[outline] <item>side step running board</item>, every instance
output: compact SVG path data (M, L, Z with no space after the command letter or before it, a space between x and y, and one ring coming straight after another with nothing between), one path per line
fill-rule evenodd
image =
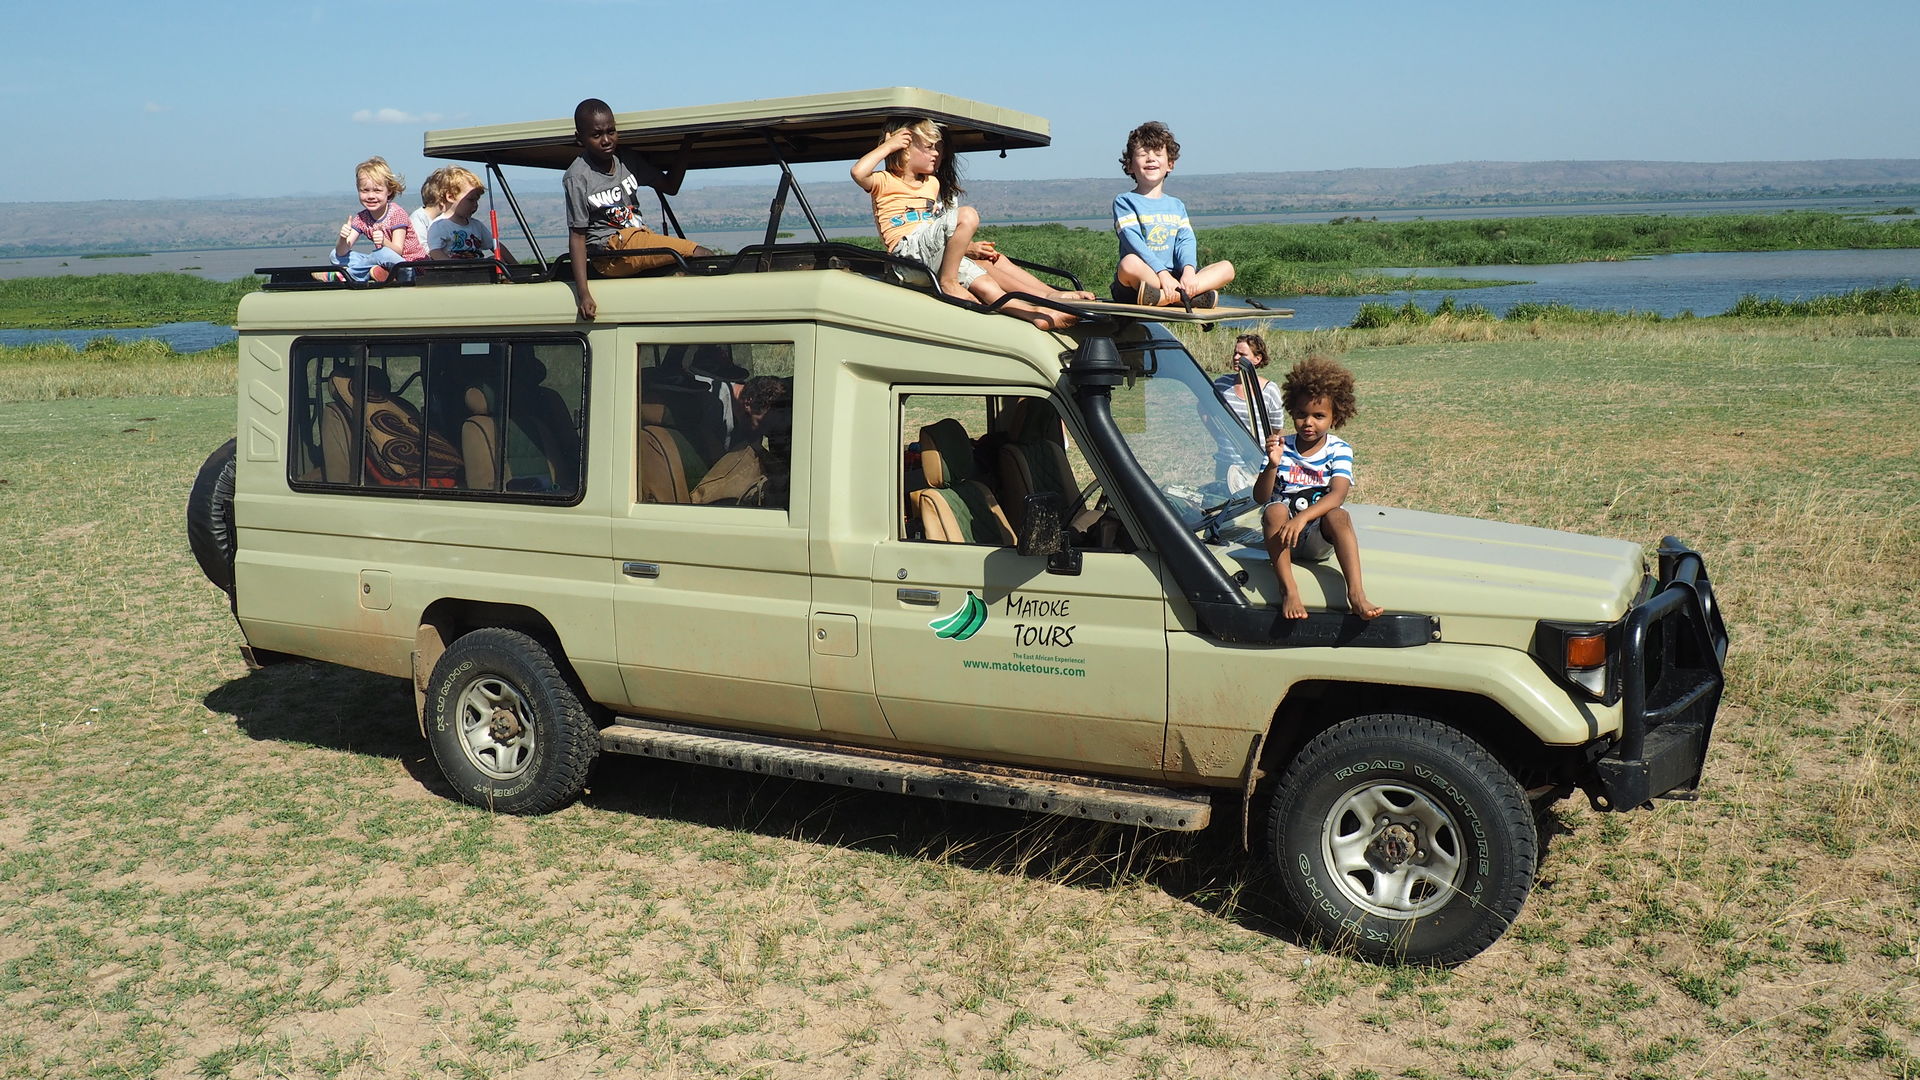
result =
M954 762L859 753L626 717L601 732L602 750L876 791L1119 823L1172 831L1200 831L1210 822L1211 802L1205 794L1186 794L1153 787L995 767L991 771Z

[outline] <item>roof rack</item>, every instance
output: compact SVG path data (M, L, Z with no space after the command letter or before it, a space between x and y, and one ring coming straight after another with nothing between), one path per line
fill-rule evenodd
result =
M405 272L389 282L355 281L339 265L327 264L255 268L252 273L267 278L263 288L268 291L320 291L382 288L392 285L436 286L504 282L527 283L549 280L548 268L540 263L509 263L490 259L416 260L397 264L396 268Z
M852 243L829 241L817 242L753 244L734 254L695 257L660 248L657 253L673 260L648 274L711 277L792 271L843 270L927 294L956 306L996 313L1011 299L1067 313L1084 322L1134 321L1199 323L1204 327L1216 322L1291 317L1291 309L1269 309L1250 301L1248 307L1186 310L1178 307L1153 308L1104 301L1060 300L1015 291L987 306L949 296L939 288L933 271L922 262ZM547 267L536 264L505 264L492 260L442 260L399 264L413 272L383 283L354 281L333 265L258 268L255 272L268 278L264 288L269 291L353 290L514 281L571 280L562 259ZM1085 287L1072 272L1016 258L1015 263L1037 274L1053 275L1079 291ZM336 280L316 280L315 274L331 274Z

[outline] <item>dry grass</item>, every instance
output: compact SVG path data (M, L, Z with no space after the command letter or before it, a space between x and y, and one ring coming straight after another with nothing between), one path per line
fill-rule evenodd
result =
M123 341L100 337L77 350L63 343L10 347L0 346L0 403L46 401L73 398L113 398L143 396L207 396L234 393L236 349L231 345L191 354L176 354L167 343L152 338Z
M492 818L450 800L414 731L403 682L309 664L244 673L230 616L184 552L180 507L198 460L232 431L231 397L82 398L0 406L0 635L0 754L15 789L0 822L0 1076L691 1076L1910 1077L1920 1070L1920 885L1915 635L1905 607L1920 570L1920 354L1909 337L1695 329L1349 347L1365 413L1347 432L1361 454L1361 496L1647 540L1672 531L1706 552L1735 635L1728 696L1700 802L1606 817L1567 802L1554 815L1543 879L1513 932L1486 954L1452 973L1370 967L1305 947L1277 925L1221 837L1188 841L621 759L603 763L583 804L540 820Z

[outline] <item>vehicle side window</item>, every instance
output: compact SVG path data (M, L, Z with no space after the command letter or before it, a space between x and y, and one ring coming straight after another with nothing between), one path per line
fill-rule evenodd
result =
M793 345L785 342L641 345L638 394L641 424L637 451L641 502L774 509L788 508L796 394Z
M406 492L449 497L485 495L565 502L578 497L585 416L586 354L580 339L491 339L448 336L416 340L382 339L301 341L294 348L295 408L290 480L301 489Z
M900 397L900 456L905 504L902 519L903 538L937 542L1008 546L1014 543L1013 529L994 492L998 484L997 444L1005 440L992 431L991 399L978 395L914 394Z

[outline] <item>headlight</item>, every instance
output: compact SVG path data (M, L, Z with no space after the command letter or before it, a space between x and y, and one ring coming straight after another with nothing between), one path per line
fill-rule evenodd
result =
M1618 650L1622 623L1562 623L1542 621L1537 626L1530 651L1543 668L1571 690L1592 701L1607 705L1614 704L1620 697Z

